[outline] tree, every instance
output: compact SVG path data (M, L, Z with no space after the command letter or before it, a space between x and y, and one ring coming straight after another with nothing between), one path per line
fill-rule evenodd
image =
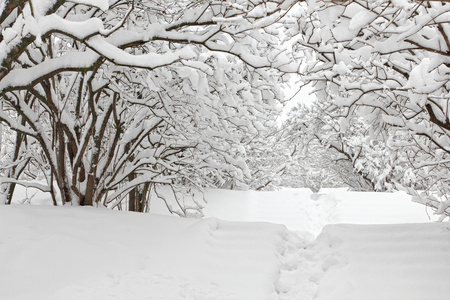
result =
M356 168L361 151L361 146L351 145L350 140L363 140L365 129L360 122L354 122L348 129L345 134L339 133L337 121L324 114L317 104L309 107L301 104L292 108L283 124L283 140L285 147L291 148L291 159L296 163L290 167L289 175L291 186L309 187L316 192L322 187L342 187L346 186L354 190L376 190L373 181Z
M448 107L449 103L450 71L448 60L450 48L450 30L448 22L450 6L447 2L433 1L414 2L400 1L386 1L378 2L358 0L354 1L310 1L307 8L302 7L295 12L299 17L295 23L291 22L287 36L291 42L291 54L298 59L309 58L303 65L301 70L305 83L313 82L324 107L324 114L336 119L340 132L344 133L352 119L361 118L370 127L369 140L381 141L388 146L374 152L389 151L388 155L402 160L394 166L383 164L380 174L384 173L384 167L394 168L405 164L405 157L409 167L399 170L400 174L407 175L415 181L413 185L425 188L424 193L420 194L397 181L397 188L406 189L415 196L417 200L435 208L438 214L449 216L449 161L450 148ZM361 168L367 171L370 164L360 164ZM374 147L381 144L373 142Z
M115 206L127 201L129 210L143 211L148 209L148 196L162 184L169 184L176 194L184 184L200 186L219 185L231 178L244 185L250 175L241 150L243 143L265 132L265 119L272 113L281 94L277 81L282 80L270 66L285 72L286 59L278 44L278 32L270 26L284 16L295 1L211 1L151 1L147 0L125 1L70 1L52 0L35 6L33 1L5 1L0 17L3 30L0 40L0 99L3 109L0 116L3 126L16 134L7 163L3 164L2 181L8 190L6 202L11 202L15 184L31 186L51 193L55 205L59 194L63 203ZM175 199L175 203L165 202L172 212L185 215L199 207L186 205ZM29 180L44 178L46 185ZM30 169L32 177L23 175L26 168Z

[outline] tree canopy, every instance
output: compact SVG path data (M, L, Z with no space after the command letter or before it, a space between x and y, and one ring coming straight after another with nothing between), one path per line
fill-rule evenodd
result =
M304 83L313 83L317 93L322 119L327 116L334 120L331 128L336 134L320 137L333 147L345 143L344 151L351 156L357 169L371 178L378 189L405 189L415 196L417 200L435 208L439 214L449 214L449 177L450 131L449 108L450 68L449 62L450 46L450 4L444 1L424 1L420 2L355 0L351 1L310 1L296 11L296 22L288 29L292 56L304 60L301 71ZM347 135L358 122L362 122L367 129L365 134Z
M2 180L7 202L11 202L16 183L51 192L55 205L61 197L61 202L114 207L125 201L131 210L148 210L148 196L162 184L171 186L175 195L191 186L222 186L232 181L234 185L246 186L251 175L245 161L245 147L251 141L261 138L274 123L279 103L282 99L279 83L285 79L275 74L286 68L286 61L279 46L278 30L270 27L284 16L295 1L166 1L137 0L133 1L21 1L11 0L3 3L0 19L3 28L0 46L0 90L2 110L0 116L6 132L15 133L3 142ZM175 203L166 202L170 211L181 215L194 214L200 203L182 203L182 197L175 197Z
M0 95L2 134L1 186L9 204L16 184L35 187L51 193L54 202L115 207L127 203L129 210L146 211L151 193L166 199L168 210L181 215L195 213L202 204L183 201L182 193L189 194L191 185L261 189L281 182L287 174L298 174L302 186L334 177L363 189L405 190L443 216L449 215L450 120L448 111L450 80L450 4L445 1L370 1L276 0L268 1L160 0L44 0L40 1L6 0L0 4ZM284 101L283 84L288 83L290 73L300 76L298 87L312 83L318 99L313 108L295 108L281 129L277 118ZM172 202L157 191L160 185L169 185L176 196ZM300 175L311 166L329 170L332 177L312 172L310 177ZM327 162L337 163L334 171Z

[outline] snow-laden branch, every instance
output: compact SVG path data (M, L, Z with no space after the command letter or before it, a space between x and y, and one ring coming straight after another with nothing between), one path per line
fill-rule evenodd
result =
M449 107L450 69L448 65L450 33L447 26L450 15L450 4L443 2L430 2L384 1L376 3L364 0L358 0L349 2L319 1L308 8L301 8L296 12L304 18L297 23L288 24L287 39L291 39L288 51L296 58L307 58L301 69L304 81L315 84L323 118L335 119L334 129L337 133L328 135L327 142L336 142L346 144L350 152L360 148L364 150L358 160L358 170L370 175L379 188L392 188L403 185L427 190L425 197L434 197L446 205L445 196L450 190L447 162L450 154L450 122ZM368 146L358 143L357 128L348 127L354 120L360 120L370 128L363 138L370 142ZM447 209L440 207L440 214Z
M291 0L225 2L221 1L122 1L118 2L82 0L70 1L48 1L36 5L36 1L7 2L1 15L3 29L0 41L0 102L12 110L0 115L8 129L19 132L24 143L31 141L38 153L27 167L33 176L44 176L52 185L52 198L59 191L63 203L75 201L83 205L113 201L129 201L129 208L143 210L148 203L149 191L157 182L173 185L221 186L226 182L243 187L250 179L252 171L245 163L245 147L254 141L264 140L263 136L275 122L281 92L279 83L285 79L269 67L275 67L284 72L298 69L298 62L290 63L287 53L278 44L280 38L276 24L296 2ZM18 151L4 168L12 169L27 157ZM15 93L24 98L16 100L9 96ZM17 116L22 123L13 122ZM182 203L176 203L183 212Z
M34 86L43 79L52 77L54 75L62 72L71 71L87 71L93 68L100 58L98 54L93 51L88 50L84 52L69 52L64 54L63 56L49 59L37 65L27 69L14 69L0 81L0 94L4 94L6 91L25 89L30 88Z
M51 190L49 186L35 182L23 180L19 180L11 178L6 178L2 177L4 178L0 178L0 185L3 184L12 183L20 185L26 188L34 188L42 191L43 192L50 192Z
M163 66L172 64L183 59L192 59L197 56L190 46L186 46L181 49L174 52L168 52L163 54L151 53L140 55L133 55L107 42L107 40L99 36L88 39L87 44L90 48L115 64L124 66L137 67L152 69Z

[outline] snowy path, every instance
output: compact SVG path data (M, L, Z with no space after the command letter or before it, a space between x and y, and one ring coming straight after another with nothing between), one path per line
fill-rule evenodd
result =
M224 220L254 222L269 222L285 225L289 230L304 234L311 234L316 238L325 225L346 223L357 224L395 224L429 222L430 218L436 220L436 216L428 216L425 206L410 201L411 197L404 192L388 193L349 192L344 189L323 189L320 194L312 194L309 189L288 189L280 191L268 192L216 190L207 191L206 195L209 201L204 210L205 215L209 217L216 217ZM158 210L163 212L164 208L162 204Z
M205 219L182 219L175 217L118 212L94 208L66 207L0 206L0 299L15 300L233 300L431 300L448 298L448 275L450 271L450 223L429 223L422 206L412 203L402 194L351 193L335 190L323 195L312 195L308 190L286 190L266 193L226 191L209 191L210 201L205 211L209 217ZM343 222L360 223L386 223L386 225L344 225Z

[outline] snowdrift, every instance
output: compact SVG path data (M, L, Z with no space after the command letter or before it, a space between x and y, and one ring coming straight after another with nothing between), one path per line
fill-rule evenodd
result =
M93 299L97 300L160 299L234 299L238 300L293 299L345 300L362 299L446 299L449 293L446 289L450 267L450 225L446 223L431 223L423 206L411 202L406 194L349 193L343 190L325 190L320 194L313 194L307 190L294 189L275 192L244 192L213 190L207 192L206 219L184 219L169 216L112 211L98 208L20 205L0 206L0 299L16 300L23 299ZM158 213L161 203L154 202L153 210Z

